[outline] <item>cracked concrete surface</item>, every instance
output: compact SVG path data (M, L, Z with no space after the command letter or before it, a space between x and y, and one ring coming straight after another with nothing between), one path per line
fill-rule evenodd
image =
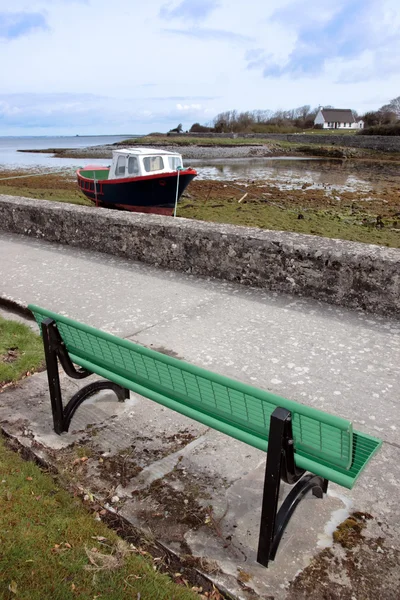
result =
M385 443L351 492L332 484L324 501L308 496L299 506L285 534L276 559L267 570L255 562L265 461L265 454L136 395L123 404L116 402L112 393L103 393L81 407L72 421L71 432L58 437L53 433L45 372L0 395L0 419L3 429L70 475L76 485L110 505L112 496L120 498L112 507L141 530L157 538L178 553L207 558L212 578L239 598L301 598L312 597L310 590L330 582L335 598L367 598L353 569L362 574L363 564L370 569L372 555L392 552L387 562L389 573L379 570L376 583L370 582L369 597L396 598L400 595L398 571L393 565L399 551L399 496L400 462L399 427L400 321L320 303L156 269L122 259L23 238L1 234L0 295L25 305L32 302L156 349L163 349L191 362L352 420L356 429L381 437ZM310 584L309 571L325 547L331 543L334 528L352 511L373 515L356 549L346 550L336 543L324 561L322 584ZM62 376L65 398L86 382L72 381ZM78 452L87 452L88 460L77 468L72 466ZM345 552L354 552L360 559L356 566L352 564Z

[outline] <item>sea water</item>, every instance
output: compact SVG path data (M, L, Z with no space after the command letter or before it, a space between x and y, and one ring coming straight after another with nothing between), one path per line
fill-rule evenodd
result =
M55 157L50 153L38 153L18 152L18 150L40 150L52 148L78 148L112 144L126 140L126 139L139 136L125 134L127 135L91 136L33 136L19 137L15 136L0 137L0 170L42 167L49 168L57 168L83 166L89 162L92 164L108 164L110 161L106 159L85 159L61 158Z

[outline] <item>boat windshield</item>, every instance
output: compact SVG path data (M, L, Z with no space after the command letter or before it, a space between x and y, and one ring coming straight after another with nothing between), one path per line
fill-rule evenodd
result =
M115 173L116 177L124 177L125 175L126 161L126 157L122 155L118 157Z
M139 166L137 157L133 156L130 156L128 160L128 173L129 175L138 176L139 174Z
M152 156L150 157L145 157L143 160L144 167L147 172L157 171L162 170L164 169L164 165L163 158L160 156Z
M179 167L182 167L182 158L179 156L169 156L168 158L169 166L172 170L176 170L178 166Z

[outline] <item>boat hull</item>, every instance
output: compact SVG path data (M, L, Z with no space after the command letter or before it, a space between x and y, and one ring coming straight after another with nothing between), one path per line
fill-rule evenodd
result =
M86 167L77 171L78 185L85 196L98 206L120 210L158 214L172 215L175 204L177 185L177 172L167 173L152 176L107 180L108 169L97 167L91 171L92 177L88 176L90 168ZM198 173L193 169L183 169L179 175L178 200L189 184Z

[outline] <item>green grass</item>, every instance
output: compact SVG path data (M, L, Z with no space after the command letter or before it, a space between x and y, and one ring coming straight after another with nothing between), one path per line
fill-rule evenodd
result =
M75 174L73 169L64 169L61 173L46 169L37 174L31 169L23 169L16 171L12 171L6 170L0 171L0 194L65 202L87 206L92 204L81 192L78 187Z
M36 334L27 326L17 322L8 320L0 317L0 389L5 384L15 382L28 373L34 372L43 366L44 362L43 344L41 338Z
M303 132L301 133L324 135L355 135L360 130L356 129L305 129L300 131Z
M175 584L169 577L154 570L153 561L140 555L101 522L95 520L78 499L74 499L57 485L51 476L43 472L34 463L24 460L16 453L8 449L0 437L0 597L4 600L18 599L25 600L71 600L75 598L82 600L137 600L193 600L200 597L186 587Z
M136 145L140 146L157 145L163 146L168 145L188 146L192 145L199 146L220 146L265 145L266 141L265 139L242 138L214 138L212 137L208 138L204 137L200 138L194 137L189 135L180 137L178 136L169 136L147 136L139 138L127 139L120 143L133 146Z
M285 135L304 134L311 135L330 135L334 136L341 135L355 135L357 131L320 130L308 129L304 130L300 129L293 129L292 131L260 132L265 134L265 138L259 138L243 137L238 133L236 138L231 138L213 137L211 133L210 137L203 136L197 137L194 135L186 134L181 136L155 135L150 135L139 138L131 138L119 143L125 144L142 146L151 145L168 145L175 144L181 146L187 146L191 145L200 146L221 146L264 145L268 142L274 141L273 134ZM299 137L299 146L301 142L301 137ZM297 142L290 142L295 144Z
M0 186L0 194L15 196L19 196L28 198L43 199L52 201L72 203L74 204L86 206L94 206L81 192L67 189L66 190L60 189L51 190L38 188L30 189L18 187L4 186Z

